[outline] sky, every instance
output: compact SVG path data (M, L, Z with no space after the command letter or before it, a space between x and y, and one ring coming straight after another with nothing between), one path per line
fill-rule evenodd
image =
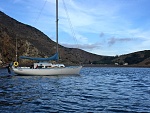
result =
M126 54L138 51L150 50L150 0L59 0L59 44L60 44L66 47L72 48L79 48L88 52L96 54L101 55L113 56ZM48 36L48 37L54 41L56 41L55 36L56 29L55 26L55 0L0 0L0 10L11 17L21 22L29 25L34 27L38 29Z

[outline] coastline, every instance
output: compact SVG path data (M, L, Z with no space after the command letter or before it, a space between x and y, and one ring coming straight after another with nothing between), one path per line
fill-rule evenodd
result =
M130 68L134 67L137 68L135 67L140 68L150 68L150 66L148 65L110 65L104 64L106 65L98 64L83 64L83 67L130 67L128 68L132 67Z

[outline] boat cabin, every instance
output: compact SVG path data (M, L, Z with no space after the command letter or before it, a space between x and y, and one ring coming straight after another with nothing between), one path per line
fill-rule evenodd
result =
M34 63L34 69L39 68L53 68L57 67L58 68L65 67L65 65L63 64L55 64L49 63L45 63L41 62L43 63Z

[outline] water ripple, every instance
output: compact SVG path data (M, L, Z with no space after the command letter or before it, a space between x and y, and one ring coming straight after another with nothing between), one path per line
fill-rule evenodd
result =
M80 76L41 76L6 76L8 72L4 69L0 69L0 112L14 112L18 113L22 112L26 113L37 112L58 112L62 113L67 112L75 112L79 113L84 112L93 112L97 113L102 112L102 113L117 112L123 113L125 112L142 113L140 112L146 113L150 113L150 72L149 68L102 68L104 67L98 68L92 68L82 68Z

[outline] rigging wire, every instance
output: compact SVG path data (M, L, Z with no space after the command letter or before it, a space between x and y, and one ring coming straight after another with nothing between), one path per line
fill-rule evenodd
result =
M64 0L62 0L63 2L64 7L67 17L67 19L69 23L71 29L72 35L73 33L73 38L75 41L77 45L78 50L79 49L79 45L77 39L73 26L71 22L69 14L65 3Z
M73 28L73 26L71 22L67 8L65 3L64 0L62 0L63 2L64 7L67 17L71 30L72 34L73 34L73 38L76 43L77 47L77 52L75 53L77 58L77 56L81 57L78 50L79 50L79 46L75 32ZM81 65L81 60L80 63Z
M34 26L36 24L40 17L45 6L47 2L47 0L45 0L44 4L43 4L42 8L41 8L39 13L33 24Z

